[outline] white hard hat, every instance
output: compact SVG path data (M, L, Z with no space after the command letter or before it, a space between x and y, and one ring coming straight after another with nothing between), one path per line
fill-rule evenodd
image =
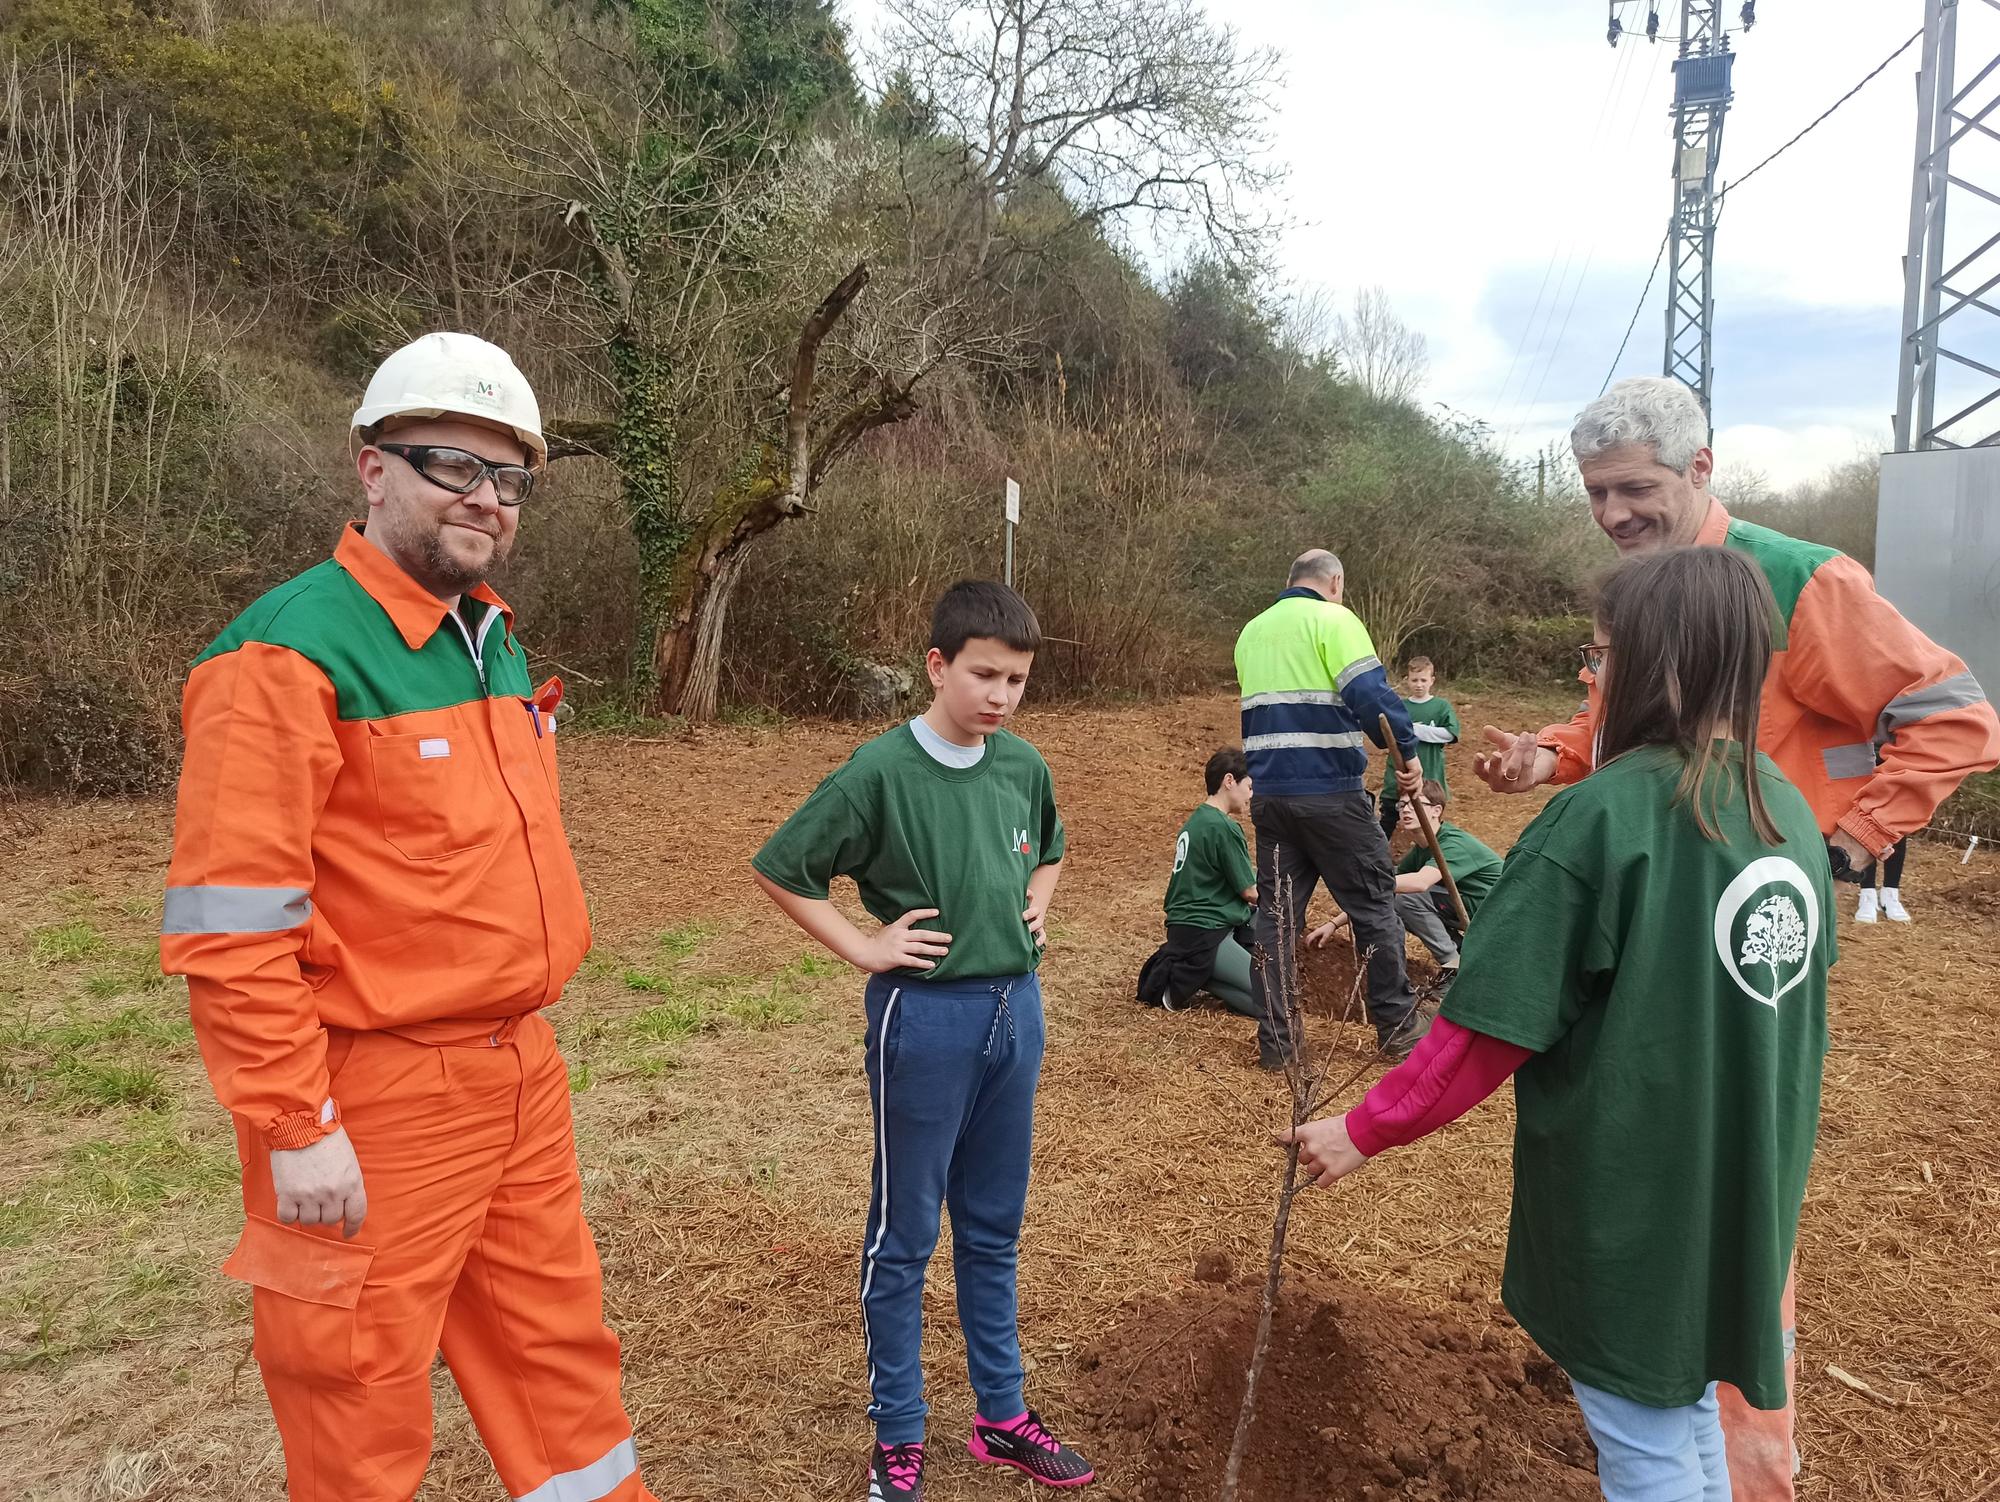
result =
M524 377L504 349L474 335L434 331L388 355L371 378L361 406L352 414L351 429L361 430L398 416L426 418L456 416L480 419L510 428L531 452L530 465L539 465L548 457L538 402Z

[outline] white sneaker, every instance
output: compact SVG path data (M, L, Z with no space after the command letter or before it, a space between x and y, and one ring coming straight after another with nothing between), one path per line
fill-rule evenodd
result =
M1883 888L1880 895L1881 913L1893 922L1908 923L1912 921L1911 916L1901 903L1898 889Z
M1878 921L1878 893L1872 889L1864 889L1860 894L1854 921L1858 923L1872 924Z

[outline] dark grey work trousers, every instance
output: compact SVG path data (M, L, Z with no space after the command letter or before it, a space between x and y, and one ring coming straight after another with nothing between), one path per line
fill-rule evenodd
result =
M1254 924L1261 962L1253 967L1252 994L1259 1017L1259 1054L1268 1063L1282 1058L1288 1047L1284 1018L1273 1004L1280 976L1294 976L1297 952L1285 952L1278 941L1281 892L1287 901L1282 931L1297 937L1316 882L1322 882L1352 923L1358 953L1371 952L1366 993L1369 1019L1384 1040L1407 1021L1416 1005L1405 967L1403 925L1394 908L1394 873L1372 794L1359 792L1291 797L1254 796L1251 813L1256 836L1258 903Z

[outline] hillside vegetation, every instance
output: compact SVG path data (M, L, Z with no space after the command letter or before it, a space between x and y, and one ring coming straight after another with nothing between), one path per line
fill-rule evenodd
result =
M324 555L356 503L346 422L375 361L425 329L463 328L507 346L538 388L557 453L501 586L531 643L599 718L850 713L873 664L913 670L930 596L957 575L999 572L1003 480L1024 487L1017 575L1054 640L1036 669L1038 695L1167 693L1219 680L1230 636L1306 545L1335 547L1384 656L1427 649L1455 675L1566 676L1582 578L1610 555L1570 489L1543 495L1470 418L1421 404L1422 342L1373 294L1340 318L1274 284L1261 265L1286 204L1265 153L1266 92L1283 60L1247 50L1192 0L895 1L870 59L826 0L343 0L16 0L0 36L0 630L0 778L80 791L137 790L172 774L177 693L188 660L246 600Z

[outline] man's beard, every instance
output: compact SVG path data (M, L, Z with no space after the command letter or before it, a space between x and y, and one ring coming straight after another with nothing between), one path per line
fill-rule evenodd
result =
M428 590L439 595L462 594L479 585L504 564L509 550L505 538L493 536L493 552L483 565L471 565L460 561L447 548L443 534L444 523L437 523L426 529L414 524L400 531L402 535L392 538L410 570Z

